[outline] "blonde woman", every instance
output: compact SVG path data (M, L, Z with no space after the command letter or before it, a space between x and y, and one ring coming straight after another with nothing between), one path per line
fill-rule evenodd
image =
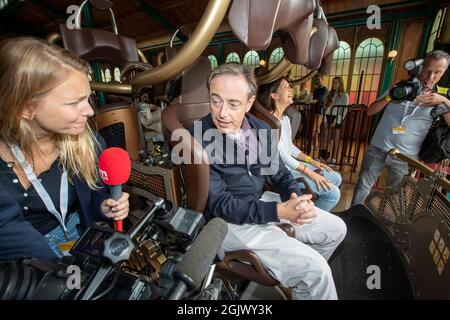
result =
M281 121L281 132L278 147L282 159L287 168L290 169L294 178L304 177L310 186L313 192L319 196L315 203L317 207L326 211L330 211L338 203L340 196L340 191L338 187L342 180L340 174L332 170L329 166L314 159L304 153L295 146L292 142L292 135L289 117L285 115L285 111L292 102L292 89L288 81L284 78L280 78L271 84L266 85L266 87L261 89L264 106L276 117ZM323 170L323 176L313 171L318 168Z
M100 150L100 144L87 122L94 113L89 103L90 89L88 78L88 64L64 49L33 38L12 38L0 43L0 91L2 95L0 102L0 182L3 191L19 205L26 221L43 236L57 257L61 257L79 236L82 231L95 221L106 219L122 220L129 214L128 194L124 193L117 201L110 199L107 191L99 181L97 170L97 156ZM20 233L12 241L21 241Z
M324 139L322 145L325 147L329 140L333 144L331 157L332 156L331 162L336 164L338 160L338 149L341 125L347 113L347 108L339 106L348 106L349 96L345 91L343 78L341 76L333 77L332 88L327 97L325 102L326 110L325 112L326 116L326 122L323 137ZM329 154L324 148L320 153L321 157L327 160Z

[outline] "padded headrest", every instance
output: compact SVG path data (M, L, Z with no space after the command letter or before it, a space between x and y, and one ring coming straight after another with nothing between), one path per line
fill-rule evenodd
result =
M86 28L69 30L65 24L61 24L60 29L63 41L64 47L68 50L78 55L83 59L89 62L96 61L108 63L120 66L127 62L134 61L139 61L137 50L136 41L131 38L115 35L114 33L97 29L90 29Z
M230 9L228 16L228 20L231 27L236 36L249 48L253 50L262 50L267 49L270 44L274 32L278 30L282 31L284 35L283 48L288 54L288 59L297 64L303 64L308 54L307 49L309 47L310 35L312 24L309 17L316 8L316 0L234 0Z
M324 52L327 45L328 35L328 26L325 20L316 18L313 19L313 24L317 29L317 31L311 38L309 46L309 54L307 63L303 64L310 70L315 70L319 68L321 64L322 60L324 56Z
M209 95L206 84L208 78L211 71L210 60L206 57L200 56L191 66L182 72L181 77L181 91L179 96L174 99L173 103L183 104L204 103L210 103Z
M321 73L326 74L330 73L331 69L333 55L335 50L339 47L339 42L336 31L333 27L329 26L328 27L328 38L327 43L325 48L321 65L320 70Z
M255 100L251 109L250 108L250 113L267 123L272 129L281 129L281 123L279 119L277 118L271 113L262 105L256 100Z

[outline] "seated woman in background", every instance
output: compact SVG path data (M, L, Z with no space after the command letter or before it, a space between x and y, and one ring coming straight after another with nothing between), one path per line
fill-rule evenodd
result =
M305 154L294 145L292 141L292 135L289 117L285 115L285 111L292 102L292 90L288 81L284 78L281 78L271 84L267 84L261 91L262 104L276 117L281 121L281 127L280 140L278 146L282 160L287 167L291 172L294 178L304 177L314 193L318 194L318 198L315 202L316 206L326 211L330 211L338 203L340 196L340 191L338 187L342 180L340 174L334 171L328 166L316 160ZM323 176L315 172L315 169L323 169Z
M299 85L299 91L298 98L300 101L309 102L312 98L308 89L307 87L306 89L306 83L304 82Z
M347 107L342 108L337 106L348 106L349 96L345 91L343 78L337 75L332 82L332 89L327 96L325 104L326 109L325 113L326 115L323 135L322 146L326 146L329 140L333 144L331 156L331 163L337 164L338 159L338 150L340 134L340 127L347 113ZM327 160L330 154L326 149L322 149L319 154L323 159Z
M56 256L61 257L78 238L83 230L96 221L113 219L122 221L128 214L128 194L124 193L117 201L109 199L109 193L102 187L98 176L97 157L101 149L100 144L87 122L94 113L88 101L91 92L88 77L88 64L73 54L57 46L51 45L42 40L31 38L11 38L0 44L0 88L2 95L0 102L0 171L1 197L11 197L22 210L24 218L34 229L38 231ZM21 242L27 240L18 233L16 237L7 241ZM14 253L16 257L28 255L27 251ZM49 256L38 252L33 252L34 256Z

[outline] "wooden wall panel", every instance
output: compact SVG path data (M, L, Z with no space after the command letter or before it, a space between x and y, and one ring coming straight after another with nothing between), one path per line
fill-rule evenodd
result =
M405 24L400 43L397 57L396 58L396 62L394 76L394 83L398 81L403 79L407 79L409 76L407 72L403 66L406 61L412 58L416 57L419 47L422 34L422 30L426 19L416 19L414 20L406 21Z

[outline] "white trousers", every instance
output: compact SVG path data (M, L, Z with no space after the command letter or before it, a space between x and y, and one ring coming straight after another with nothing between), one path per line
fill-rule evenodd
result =
M315 207L318 215L312 223L299 226L295 226L296 238L291 238L282 230L272 223L263 225L249 224L240 225L228 224L228 232L222 245L222 252L244 249L253 250L262 263L283 286L291 288L293 299L338 299L331 271L327 261L335 250L345 237L347 229L342 219L330 213Z

